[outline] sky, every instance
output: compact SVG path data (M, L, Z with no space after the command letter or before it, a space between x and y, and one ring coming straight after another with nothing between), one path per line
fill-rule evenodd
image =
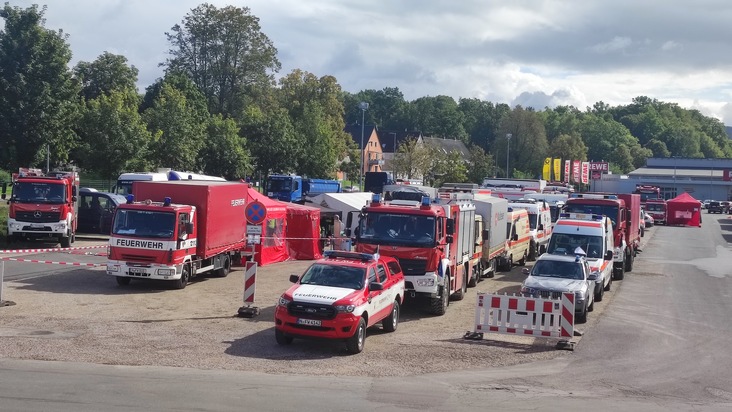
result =
M398 88L409 101L425 96L448 95L455 99L466 98L537 108L571 105L583 110L600 101L612 106L630 104L634 97L645 96L700 111L732 126L732 3L728 0L448 0L274 0L210 1L215 6L247 7L259 20L262 32L275 44L282 67L278 77L300 68L317 76L333 75L344 90L353 93L368 89ZM139 70L138 86L141 92L164 73L160 65L168 56L169 46L165 34L203 0L62 0L34 1L14 0L9 5L25 8L32 4L47 5L45 28L66 32L73 53L72 66L81 61L92 61L105 52L123 55Z

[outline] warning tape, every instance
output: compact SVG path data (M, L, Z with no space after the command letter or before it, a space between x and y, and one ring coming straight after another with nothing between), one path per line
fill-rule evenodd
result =
M31 259L14 258L6 257L0 257L0 261L11 261L31 263L47 264L62 265L76 266L89 267L99 267L106 266L106 264L89 263L75 262L61 262L41 260Z
M59 248L32 249L3 250L0 250L0 254L19 253L28 253L51 252L60 252L76 250L85 250L90 249L105 248L109 246L108 244L103 244L105 245L79 247Z

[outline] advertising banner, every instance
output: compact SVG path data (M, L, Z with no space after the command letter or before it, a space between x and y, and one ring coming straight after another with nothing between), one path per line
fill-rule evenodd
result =
M565 160L564 175L564 181L565 183L569 183L570 181L570 160Z
M574 183L580 183L581 176L581 161L577 160L574 160L572 166L572 178Z
M557 158L556 158L554 159L553 160L553 173L554 177L553 181L560 182L561 180L561 163L562 163L561 159Z
M588 162L582 162L581 165L581 183L584 184L588 184L589 182L589 177L590 163Z
M547 180L547 181L551 180L551 168L552 160L549 156L548 158L545 158L543 165L543 180Z

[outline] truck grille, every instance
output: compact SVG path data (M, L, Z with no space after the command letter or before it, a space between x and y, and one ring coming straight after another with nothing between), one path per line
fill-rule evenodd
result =
M406 259L399 259L400 265L405 276L414 275L424 275L426 271L427 260Z
M142 262L155 262L155 256L136 255L134 254L122 254L122 256L121 260L129 261Z
M60 212L36 212L32 211L22 212L18 211L20 212L16 212L16 220L24 222L39 223L51 223L60 221Z
M334 319L336 314L335 308L331 305L327 305L308 303L293 301L288 304L288 313L293 316L315 319Z

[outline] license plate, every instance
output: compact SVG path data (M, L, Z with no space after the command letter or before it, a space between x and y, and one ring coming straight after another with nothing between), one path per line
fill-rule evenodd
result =
M31 224L30 226L33 228L43 228L46 227L42 224Z
M304 319L298 319L297 323L301 325L314 326L321 326L321 322L320 320Z
M129 272L132 273L145 273L145 268L129 268Z

